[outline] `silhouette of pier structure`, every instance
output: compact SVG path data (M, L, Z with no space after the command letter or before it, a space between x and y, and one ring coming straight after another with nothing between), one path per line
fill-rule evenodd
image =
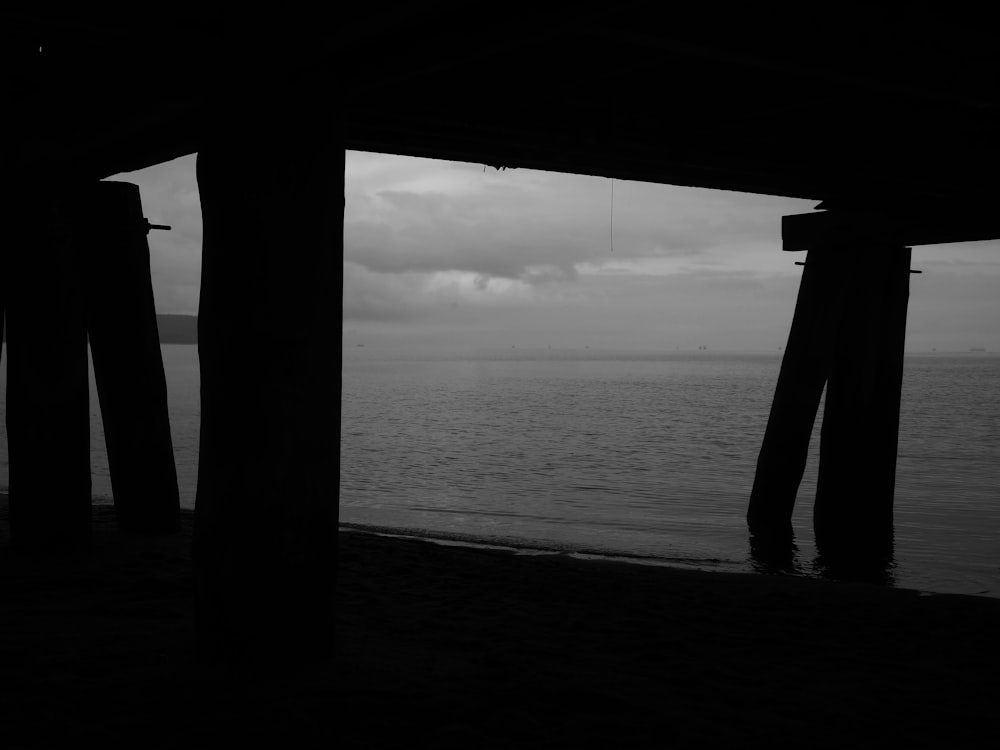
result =
M664 8L626 1L588 10L509 3L485 22L455 2L319 11L132 11L127 16L100 10L0 13L0 45L7 79L2 304L8 328L12 537L25 549L85 545L89 503L86 340L90 337L108 440L115 497L123 527L166 533L176 524L176 493L141 218L134 188L105 178L196 152L205 233L199 325L202 413L195 542L200 625L205 643L220 650L310 654L327 640L337 531L344 151L350 149L820 200L815 212L783 219L784 250L809 253L748 507L749 528L759 537L785 537L821 395L826 388L814 530L823 548L838 553L891 549L893 486L911 246L998 237L998 52L987 17L945 6L848 3L763 12L756 6Z
M91 486L88 339L103 420L114 502L120 526L131 531L164 532L178 528L179 498L167 409L167 393L156 322L146 234L152 227L143 216L138 186L124 182L98 181L73 186L20 182L8 197L10 245L4 256L4 312L8 353L7 404L8 457L12 467L9 484L9 517L12 541L23 549L57 554L87 546L90 530Z

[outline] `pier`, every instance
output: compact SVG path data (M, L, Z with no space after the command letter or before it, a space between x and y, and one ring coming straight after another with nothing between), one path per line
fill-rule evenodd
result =
M784 251L805 254L801 286L749 501L748 532L770 544L786 545L812 426L822 418L820 478L814 505L815 534L825 556L846 563L891 556L894 477L911 250L918 245L999 238L1000 99L996 85L1000 61L988 18L944 6L918 6L902 14L878 3L796 6L776 19L758 7L655 9L634 1L573 10L512 3L483 21L453 2L294 14L135 10L129 16L98 10L0 12L0 45L10 85L2 153L5 240L0 270L0 308L7 331L11 541L26 554L59 556L88 548L91 526L86 348L90 342L107 434L118 524L149 535L175 533L178 523L177 493L150 282L146 223L136 187L107 178L196 152L205 233L198 338L201 367L202 424L194 550L200 643L227 658L266 651L275 664L310 660L324 651L336 577L339 452L344 158L347 149L462 161L500 169L534 169L816 200L816 210L783 220ZM258 336L279 345L284 355L272 361L259 356ZM270 403L262 418L250 418L254 403Z

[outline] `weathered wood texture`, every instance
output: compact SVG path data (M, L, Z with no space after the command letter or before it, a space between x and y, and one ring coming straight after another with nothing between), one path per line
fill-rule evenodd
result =
M758 461L747 517L751 531L758 533L790 533L791 516L806 463L810 437L834 353L833 343L841 315L843 279L839 272L839 259L832 253L819 250L809 253L804 268L792 323Z
M80 250L84 258L88 328L94 371L102 414L114 500L119 522L124 529L148 532L176 531L179 515L179 496L168 414L166 384L158 335L150 270L150 257L138 185L121 182L98 182L87 192L86 213L79 223Z
M79 549L89 544L91 495L89 394L86 319L72 225L72 191L39 183L22 185L7 206L10 235L4 256L5 268L8 373L6 392L11 534L13 543L23 549L62 553Z
M860 552L888 555L892 552L893 508L906 319L908 303L911 251L897 246L874 249L865 254L863 265L860 257L845 289L847 297L827 386L821 435L819 475L814 510L814 528L820 553L835 556Z
M288 665L314 658L330 646L337 531L339 466L344 154L338 122L318 106L303 106L310 98L276 95L267 112L254 112L242 121L221 116L211 142L198 154L197 170L204 226L201 297L198 322L202 414L194 546L200 641L207 653L238 659L246 655Z
M892 516L906 315L908 298L910 249L897 246L875 247L853 248L817 247L808 253L791 329L758 462L747 517L752 533L765 535L790 534L792 512L805 465L816 414L825 386L826 394L821 435L819 481L814 511L814 526L818 543L830 554L850 549L890 553L892 534Z
M782 238L784 251L800 251L823 247L851 247L860 237L870 248L933 244L1000 239L1000 222L991 209L972 208L961 211L931 204L922 210L915 208L876 212L853 211L840 209L782 216Z

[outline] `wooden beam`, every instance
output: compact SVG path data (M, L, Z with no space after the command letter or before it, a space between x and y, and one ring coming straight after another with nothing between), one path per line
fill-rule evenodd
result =
M890 559L892 551L894 490L906 319L908 302L911 250L905 247L870 248L864 269L851 272L846 269L844 287L851 304L845 306L835 345L835 354L828 380L824 409L814 521L817 546L821 555L831 559Z
M820 251L810 252L803 272L791 327L757 465L747 516L748 527L755 536L772 539L790 534L792 513L806 463L810 439L824 387L832 364L833 346L840 318L843 298L843 255Z
M93 184L82 199L86 209L80 220L80 248L84 256L88 325L94 372L102 413L117 521L123 529L153 533L171 532L179 528L179 496L168 414L167 392L155 312L145 221L138 186L131 183L104 181Z
M91 530L90 419L86 322L78 255L73 238L72 216L76 198L67 185L19 184L4 206L8 219L4 225L10 228L9 251L3 254L8 365L6 402L9 464L9 520L13 545L21 551L50 555L74 554L88 548Z
M892 554L894 485L909 275L910 248L858 244L843 248L815 248L809 251L787 345L757 467L747 517L751 535L751 553L760 562L791 546L791 517L803 471L820 397L826 387L817 493L814 508L814 530L823 565L883 577Z
M201 292L198 325L202 409L194 543L199 642L205 653L254 667L295 670L317 662L330 651L337 535L341 372L344 154L336 117L316 101L288 96L257 120L255 104L231 102L231 119L221 119L196 161L204 227Z
M851 247L861 243L867 245L906 246L1000 239L1000 219L995 212L977 211L963 211L956 209L935 210L931 207L924 210L905 212L901 210L881 212L835 210L782 216L782 238L784 251L801 251L825 247Z

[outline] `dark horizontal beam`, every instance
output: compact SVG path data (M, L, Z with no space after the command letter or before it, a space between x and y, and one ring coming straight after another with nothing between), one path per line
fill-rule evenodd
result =
M701 162L695 157L679 158L673 161L646 159L624 154L608 155L587 152L583 149L557 151L529 145L499 141L472 144L435 138L381 138L366 133L366 137L348 137L345 142L346 149L462 162L515 169L519 168L624 180L818 200L822 193L817 183L775 178L766 171L767 165L757 169L750 165L743 167L714 165L709 161Z
M919 214L913 213L862 211L818 211L813 213L782 216L782 237L784 251L803 251L819 247L856 245L860 243L908 246L1000 239L1000 217L994 212L950 209L946 210L927 209Z
M12 70L11 122L0 145L0 170L9 176L59 172L92 179L130 171L198 150L206 129L268 111L304 70L307 84L295 84L305 100L323 100L343 111L348 149L838 202L837 206L883 205L878 197L1000 201L993 175L1000 171L1000 150L992 139L1000 114L925 97L872 92L870 82L894 76L892 46L875 50L886 65L865 70L860 82L852 78L861 63L843 52L844 30L830 27L821 9L804 18L794 47L760 43L762 38L780 41L789 34L767 22L758 28L754 10L720 19L722 31L697 23L713 13L701 7L669 11L671 24L657 24L638 0L624 0L593 15L552 10L528 15L506 11L487 28L465 14L457 0L434 0L419 13L393 14L405 5L392 0L374 10L351 11L334 26L286 13L274 24L267 13L233 20L222 15L183 17L173 24L195 23L182 64L154 55L163 33L153 14L123 17L82 12L55 17L56 30L39 14L0 17L0 41L14 40L0 55ZM964 80L995 70L991 55L982 66L958 55L953 64ZM357 66L352 55L375 44L386 53ZM436 20L453 16L466 20L466 32L457 36ZM92 49L88 34L98 27L115 40ZM939 29L929 23L916 29L926 37ZM334 41L346 29L348 48ZM874 199L857 201L861 189ZM936 91L931 80L917 82ZM34 43L45 38L44 53Z

